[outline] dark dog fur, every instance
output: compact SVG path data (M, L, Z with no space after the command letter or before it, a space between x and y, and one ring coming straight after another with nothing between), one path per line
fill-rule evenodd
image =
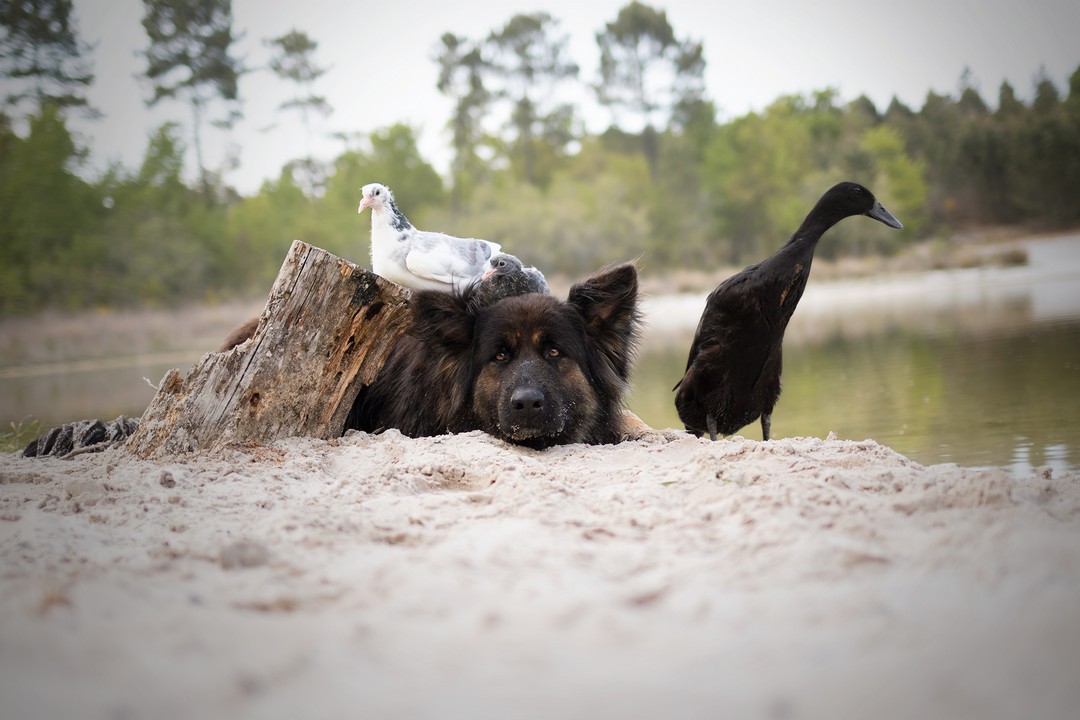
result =
M420 291L413 295L413 325L410 332L400 340L374 383L360 391L345 428L373 431L394 427L412 437L481 430L512 443L537 448L570 443L618 443L623 427L623 402L640 327L637 305L637 273L631 264L609 268L572 287L565 303L547 294L530 294L507 298L488 307L479 307L468 289L462 296Z

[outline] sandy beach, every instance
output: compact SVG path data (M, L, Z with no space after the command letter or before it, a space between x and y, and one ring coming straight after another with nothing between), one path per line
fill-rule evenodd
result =
M669 430L615 446L566 446L535 453L479 433L415 440L391 431L377 437L354 432L332 442L300 438L170 462L139 461L118 448L65 460L0 456L0 693L5 718L340 718L714 718L719 717L1074 718L1080 697L1080 478L1041 469L1027 477L947 465L924 467L872 441L796 438L763 443L737 438L712 443Z

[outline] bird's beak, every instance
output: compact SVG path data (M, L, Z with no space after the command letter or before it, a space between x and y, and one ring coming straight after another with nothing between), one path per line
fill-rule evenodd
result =
M495 268L492 266L485 270L480 278L482 282L487 279L495 273Z
M358 213L362 213L367 208L371 207L371 203L370 198L364 197L361 201L358 207Z
M887 210L883 206L880 202L875 202L875 206L864 214L877 220L890 227L897 229L902 229L903 225Z

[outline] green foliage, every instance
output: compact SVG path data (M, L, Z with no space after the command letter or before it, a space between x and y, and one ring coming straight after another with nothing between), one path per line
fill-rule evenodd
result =
M367 263L369 258L370 218L368 214L358 218L357 209L360 198L359 188L368 183L381 182L392 189L402 210L416 226L423 228L428 208L445 204L445 192L440 176L420 155L413 128L399 124L370 135L370 149L365 152L346 152L337 159L323 200L316 204L318 225L316 237L297 235L300 239L317 244L361 264Z
M222 206L207 204L200 193L184 184L180 176L184 147L176 135L176 126L170 123L161 127L150 139L144 161L137 174L131 177L115 176L103 185L105 213L92 239L95 253L87 262L102 269L94 274L100 284L94 290L94 300L112 305L148 304L165 305L179 298L198 299L223 295L230 279L228 269L239 261L220 231L224 213Z
M643 158L606 154L593 143L588 143L568 168L557 173L550 187L544 190L528 184L507 173L496 182L477 189L470 211L451 224L447 216L435 215L430 219L436 226L449 229L456 234L486 238L504 244L505 249L547 272L581 273L583 268L593 270L603 265L642 255L649 241L648 207L642 201L650 195L651 185Z
M40 436L43 429L37 419L29 418L17 422L13 421L9 422L8 428L0 431L0 452L4 453L21 451L33 440Z
M811 139L812 126L804 121L805 109L800 98L786 97L775 102L761 115L751 113L720 128L706 150L703 182L715 199L716 235L726 249L725 260L736 264L768 255L785 242L798 225L816 197L808 203L801 193L804 176L815 169Z
M928 187L924 178L926 170L924 161L913 159L905 150L902 138L896 129L886 126L878 126L865 131L860 138L859 146L872 160L872 178L870 182L876 194L887 199L888 207L904 218L905 229L914 234L919 235L927 223L925 210L928 193ZM886 237L894 238L898 234L886 231ZM877 250L887 250L880 246Z
M924 231L964 225L1024 222L1049 227L1063 227L1080 221L1080 206L1073 200L1080 177L1080 126L1075 113L1069 114L1070 103L1080 103L1080 89L1073 85L1064 101L1055 85L1043 76L1036 81L1034 99L1029 106L1019 100L1012 86L1004 82L999 91L997 109L991 113L965 75L958 100L931 92L919 113L887 111L884 121L899 130L908 155L925 165L924 177L928 187Z
M721 248L714 238L713 199L703 187L703 166L700 160L712 139L715 125L711 107L703 104L680 132L669 133L660 146L655 185L662 192L648 192L651 229L643 265L650 268L716 266L722 263Z
M29 118L29 131L26 138L16 137L6 125L1 128L3 142L0 146L0 215L5 219L0 225L0 307L5 312L25 312L40 306L44 298L50 300L46 304L67 307L77 304L83 287L90 282L73 262L86 252L84 223L99 214L94 189L72 174L72 167L81 156L57 106L45 106L40 113Z

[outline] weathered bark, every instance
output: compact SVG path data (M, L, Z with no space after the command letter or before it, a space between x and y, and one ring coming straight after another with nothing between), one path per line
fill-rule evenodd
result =
M295 240L277 277L253 337L226 352L208 353L192 367L185 380L173 369L165 377L126 447L140 457L155 457L215 450L232 443L265 443L288 436L335 437L342 433L346 418L361 386L373 382L391 349L408 326L408 290L318 248Z

